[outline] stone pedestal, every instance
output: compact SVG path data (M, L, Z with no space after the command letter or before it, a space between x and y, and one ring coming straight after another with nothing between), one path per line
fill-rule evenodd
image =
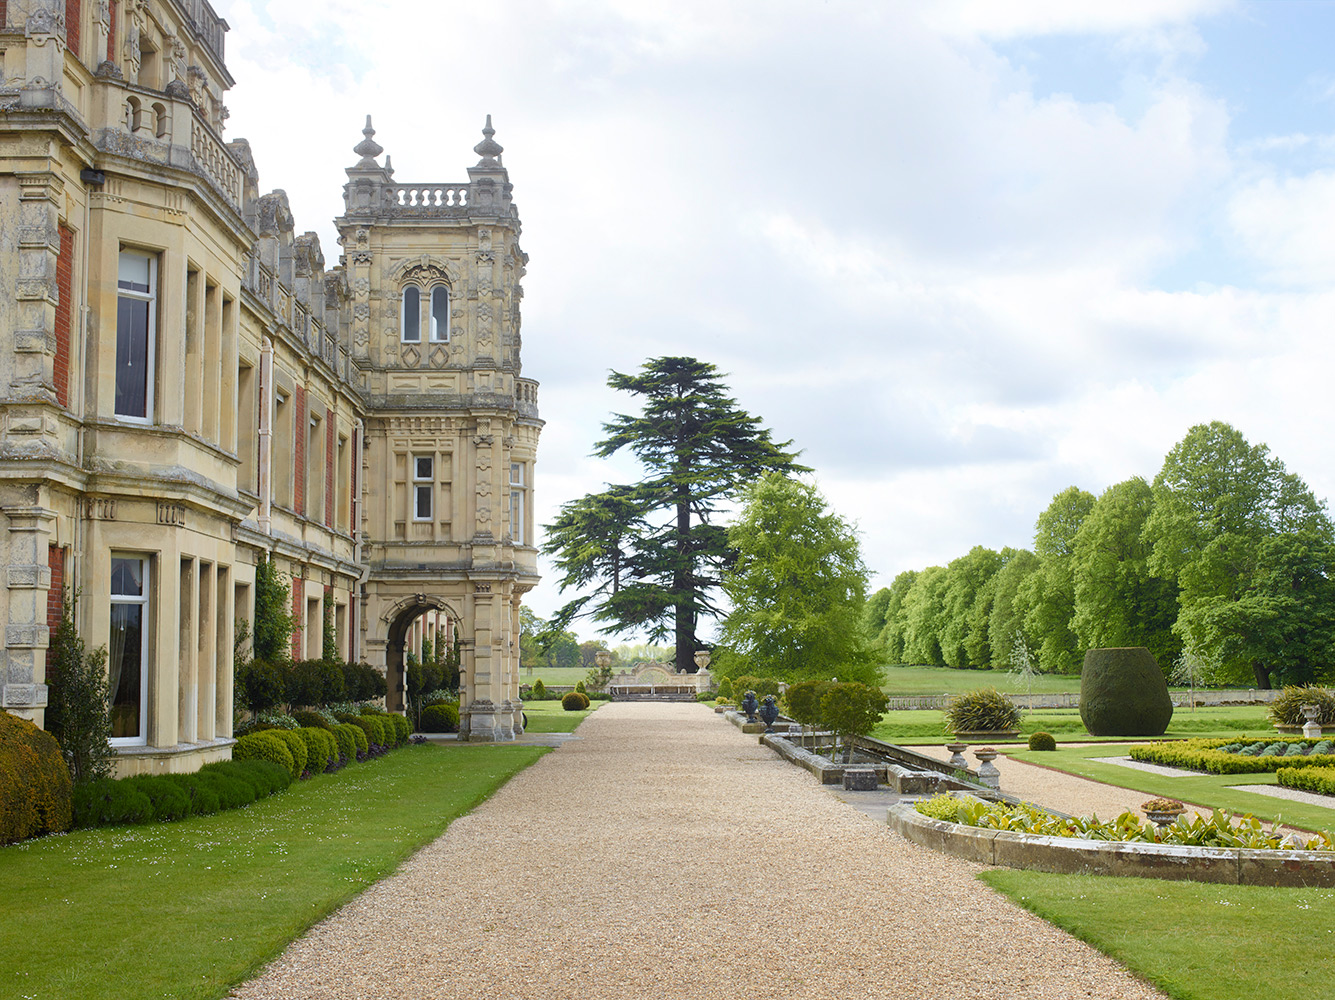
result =
M870 767L846 767L843 773L843 789L851 791L876 791L878 784L875 768Z

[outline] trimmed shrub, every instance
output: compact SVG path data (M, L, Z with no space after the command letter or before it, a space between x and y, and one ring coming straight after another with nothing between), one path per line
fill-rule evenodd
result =
M988 687L962 693L954 696L948 701L945 713L946 728L953 733L976 732L1013 731L1020 725L1021 713L1017 706L993 687Z
M725 677L719 684L717 694L720 699L731 699L734 691L734 687L730 678Z
M1105 648L1086 651L1081 677L1080 716L1089 733L1096 736L1158 736L1164 734L1173 714L1173 707L1164 676L1152 654L1144 647Z
M124 781L107 778L79 785L73 790L73 825L80 828L147 822L153 818L154 810L152 801L142 788Z
M305 770L312 774L322 773L329 767L331 754L336 753L336 747L332 747L332 736L324 730L313 727L301 727L294 734L304 742L307 756Z
M299 730L274 730L270 733L282 740L287 747L293 758L293 769L292 774L294 778L300 778L305 772L308 759L308 749L305 741L299 734Z
M151 801L152 813L146 820L165 822L175 821L190 815L190 798L180 785L168 779L168 775L139 775L120 780L124 784L137 788Z
M1308 704L1317 706L1319 710L1317 723L1324 728L1335 726L1335 696L1326 688L1311 686L1290 686L1286 685L1271 703L1268 714L1271 721L1280 725L1301 727L1307 722L1302 710L1302 705Z
M715 693L706 691L697 693L696 698L696 702L707 703L713 703L716 699Z
M214 762L201 768L199 773L210 771L243 781L250 785L258 798L265 797L288 788L293 780L289 769L278 763L260 759L244 760L234 760Z
M188 804L187 816L208 815L221 811L221 797L211 777L201 778L197 772L186 774L171 774L161 775L160 779L178 785L186 797Z
M1226 752L1221 748L1231 745L1233 741L1222 739L1191 739L1181 741L1163 742L1131 747L1128 754L1134 760L1218 774L1235 774L1277 772L1281 767L1298 769L1335 767L1335 755L1310 754L1306 756L1288 757L1282 755L1285 749L1273 744L1266 746L1259 756Z
M420 731L427 733L446 733L457 732L459 727L459 712L458 705L447 703L428 706L422 713Z
M586 709L589 703L587 699L578 691L571 691L562 697L561 702L562 709L566 711L578 711Z
M400 746L406 744L413 728L405 716L394 713L389 713L383 718L395 728L392 736Z
M323 712L303 709L292 712L292 716L298 723L300 727L318 728L328 731L332 730L333 724Z
M385 678L378 670L366 663L346 663L341 665L343 676L343 697L352 700L367 700L383 696L386 692Z
M364 715L374 715L383 717L389 714L382 706L375 704L366 704L359 707L359 714Z
M27 720L0 710L0 844L7 844L42 834L69 830L72 820L71 792L72 782L61 749L54 737Z
M388 731L384 716L374 715L362 715L360 721L365 728L371 743L386 748L394 746L398 740ZM389 724L388 729L392 731L392 724Z
M218 802L217 811L224 811L243 806L256 800L258 792L255 786L233 771L211 768L207 766L189 777L196 778L200 784L208 787L217 797ZM216 763L231 765L232 761L223 761Z
M358 742L352 732L354 728L342 723L338 723L332 728L331 733L335 740L340 758L346 763L357 761Z
M371 753L371 735L366 730L366 726L353 722L345 722L344 725L350 727L352 731L352 736L357 742L357 757L359 760L366 754Z
M548 695L544 684L540 677L534 682L530 696L532 700L538 701L547 700Z
M320 661L323 680L323 699L320 704L325 704L342 699L345 695L346 682L342 663L337 660L324 659Z
M290 776L295 777L300 773L295 770L295 760L286 743L276 735L276 729L243 735L233 747L232 754L234 760L263 760L282 766Z
M1029 750L1034 751L1055 751L1057 746L1056 741L1052 734L1044 731L1037 731L1029 736L1028 745Z
M829 683L820 700L820 715L822 725L846 739L851 736L868 734L881 719L887 708L888 700L886 695L877 688L855 682Z
M286 690L287 694L286 701L293 706L318 706L335 699L326 696L326 662L319 659L293 661L289 666Z
M1335 767L1299 767L1285 766L1276 771L1278 784L1284 787L1326 795L1335 796Z
M286 698L288 673L285 662L273 662L261 659L254 659L241 664L234 679L235 687L234 698L255 714L284 702Z
M584 680L579 680L575 686L575 691L581 694L587 694L586 687Z
M785 698L789 715L801 725L815 727L821 722L820 702L831 682L825 681L805 681L793 685L788 688ZM722 694L724 686L720 685L720 701L730 701Z
M732 678L732 691L744 693L748 690L754 690L758 702L763 702L765 695L774 695L777 701L779 696L778 681L771 677L761 677L749 675L744 675Z

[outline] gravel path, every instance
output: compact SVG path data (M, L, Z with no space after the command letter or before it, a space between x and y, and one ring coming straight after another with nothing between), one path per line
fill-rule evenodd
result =
M823 792L808 773L789 765L701 705L619 703L607 705L582 723L579 739L546 756L404 865L398 874L372 888L293 944L273 966L233 995L243 999L319 997L416 998L730 998L753 993L824 998L907 997L923 1000L1158 998L1160 994L1084 944L1004 900L971 877L982 868L914 846Z

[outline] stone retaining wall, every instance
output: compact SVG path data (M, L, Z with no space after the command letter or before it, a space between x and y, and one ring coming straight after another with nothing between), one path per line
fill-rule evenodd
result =
M891 828L913 843L983 864L1057 873L1146 877L1214 883L1290 887L1335 887L1335 852L1214 848L1134 842L1095 841L985 829L933 819L917 812L911 803L901 803L890 807L886 819Z

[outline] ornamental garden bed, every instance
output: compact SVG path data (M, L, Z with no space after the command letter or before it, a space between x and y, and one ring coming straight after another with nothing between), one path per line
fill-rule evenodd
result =
M1157 742L1130 748L1129 755L1132 760L1217 774L1267 773L1296 768L1335 768L1335 744L1331 740L1288 742L1276 740L1252 741L1245 736L1238 739L1193 739L1169 743Z

